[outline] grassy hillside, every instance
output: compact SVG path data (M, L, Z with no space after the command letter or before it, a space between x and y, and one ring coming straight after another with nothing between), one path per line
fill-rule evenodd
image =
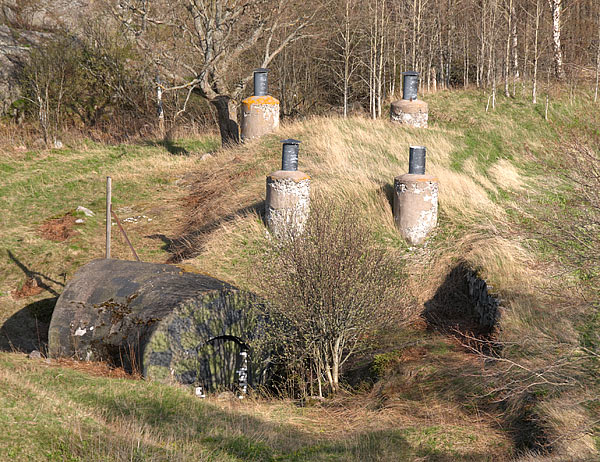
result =
M265 231L261 216L265 175L279 167L281 137L301 139L300 166L313 178L313 191L334 200L352 203L361 212L379 241L402 259L409 273L405 298L415 314L411 327L386 332L369 342L345 376L355 387L354 393L315 406L301 407L292 401L257 399L235 402L213 398L201 403L185 390L127 378L113 378L103 367L31 360L19 353L0 353L0 391L6 431L0 439L0 456L16 460L387 460L507 460L534 452L530 459L590 460L597 455L598 366L590 352L598 352L598 267L578 263L577 224L590 209L577 181L578 165L571 154L582 146L598 149L600 108L590 105L587 95L553 96L546 122L543 105L501 98L495 111L485 112L486 94L474 92L443 92L428 96L431 126L427 131L402 128L384 120L319 118L283 125L276 134L232 150L218 150L216 137L160 143L144 142L111 147L82 141L62 150L38 151L16 144L3 146L0 192L4 213L0 219L5 251L0 254L0 345L7 351L41 348L54 301L73 272L86 261L103 256L104 176L113 176L115 208L138 252L144 261L174 261L194 267L245 288L254 289L250 272L264 246ZM390 203L392 178L407 171L409 144L428 147L427 170L440 178L440 216L438 229L424 248L409 249L395 231ZM504 313L493 341L503 349L499 359L474 354L481 344L465 335L464 269L476 269L503 299ZM130 259L128 249L114 226L114 256ZM97 213L91 219L73 211L81 204ZM72 217L86 220L74 225Z

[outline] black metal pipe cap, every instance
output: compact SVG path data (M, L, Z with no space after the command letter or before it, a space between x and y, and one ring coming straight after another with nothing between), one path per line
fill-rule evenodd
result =
M410 146L409 153L409 174L425 174L426 156L426 147L422 146Z
M403 100L417 100L418 93L419 79L419 73L415 71L408 71L403 73Z
M254 70L254 96L266 96L268 93L268 75L269 70L265 68L259 68Z
M280 141L283 143L282 154L282 171L298 171L298 157L299 145L301 141L293 139L288 139Z

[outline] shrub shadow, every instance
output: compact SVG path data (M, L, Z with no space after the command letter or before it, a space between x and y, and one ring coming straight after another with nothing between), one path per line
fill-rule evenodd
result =
M179 236L171 238L163 234L155 234L144 236L147 238L161 240L164 244L161 249L171 254L167 263L178 263L187 259L192 258L201 252L206 241L210 234L225 224L230 223L238 217L253 213L258 215L264 223L264 208L265 200L257 201L247 206L209 222L196 229L185 232Z

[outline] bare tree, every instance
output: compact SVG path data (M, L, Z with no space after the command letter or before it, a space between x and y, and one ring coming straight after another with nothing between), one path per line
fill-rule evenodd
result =
M361 38L359 32L358 25L352 12L358 7L357 0L343 0L342 6L343 15L340 21L336 21L339 25L334 41L337 48L338 60L333 60L333 71L336 77L336 81L341 80L341 86L343 102L343 116L347 118L348 112L348 105L351 80L354 74L358 69L357 49L360 44Z
M539 55L539 39L540 17L541 15L540 0L536 0L535 26L534 39L533 73L532 100L533 105L537 103L537 78Z
M599 82L600 74L600 11L598 17L598 39L596 59L596 64L595 83L594 102L598 101Z
M160 0L119 0L111 6L114 14L161 71L167 80L175 84L162 87L163 91L187 90L188 96L193 92L207 99L217 110L219 128L223 145L239 142L237 112L238 101L245 87L252 80L252 73L236 68L242 57L262 46L261 54L254 67L267 67L278 54L289 44L305 36L305 30L316 10L308 15L290 17L286 10L290 2L285 0L177 0L172 2ZM238 79L233 78L232 74L242 76Z

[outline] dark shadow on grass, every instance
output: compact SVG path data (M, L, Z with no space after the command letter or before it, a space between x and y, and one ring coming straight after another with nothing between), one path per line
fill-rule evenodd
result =
M164 147L170 154L175 155L186 156L190 154L190 153L185 147L179 146L171 139L165 138L164 140L158 141L146 141L144 144L148 146L157 147Z
M202 251L205 242L209 235L223 225L232 221L237 217L253 213L258 214L264 222L264 201L257 201L250 205L239 209L233 212L203 225L196 229L186 231L178 237L170 238L163 234L156 234L145 236L147 238L161 240L165 245L161 248L170 254L168 263L177 263L187 259L192 258L197 255Z
M422 315L429 328L448 334L454 335L459 333L471 335L477 337L487 337L490 333L489 329L480 326L479 319L475 306L469 294L467 275L471 270L470 266L464 261L458 263L448 274L432 298L424 304L425 308Z
M394 190L394 186L390 183L386 183L380 187L380 191L384 194L392 209L393 210Z
M53 297L34 302L26 306L10 317L0 328L0 351L11 351L30 352L33 350L38 350L45 354L47 350L48 336L48 330L53 311L59 297Z
M41 273L34 271L30 269L24 264L9 250L7 252L9 257L23 272L27 278L34 279L37 283L38 287L40 287L53 295L57 296L60 294L57 292L44 281L47 281L57 285L64 287L65 284L55 280Z

